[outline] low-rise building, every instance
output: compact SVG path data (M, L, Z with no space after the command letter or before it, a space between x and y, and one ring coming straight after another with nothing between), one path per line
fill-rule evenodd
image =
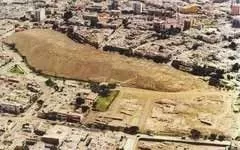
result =
M35 20L39 22L40 22L46 19L45 10L45 8L41 8L35 11Z
M143 4L141 2L137 1L136 1L134 2L133 3L133 10L135 14L141 14L143 11Z
M45 135L41 138L42 141L48 144L57 145L57 146L62 144L67 137L67 135L71 133L71 128L64 126L57 125L55 126L54 127L49 129Z
M36 101L39 97L41 93L39 89L37 91L36 88L33 92L34 86L33 84L31 90L27 87L28 83L33 81L24 80L20 81L20 79L13 78L2 76L0 78L0 85L1 83L0 92L0 110L1 112L17 114L24 112L26 109L30 107L32 103Z
M83 15L83 19L86 21L89 21L91 26L93 26L97 24L98 20L98 14L96 13L91 12L93 13L86 13Z

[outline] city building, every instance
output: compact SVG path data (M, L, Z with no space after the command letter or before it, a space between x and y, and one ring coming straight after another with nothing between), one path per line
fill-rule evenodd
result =
M34 90L34 93L32 89L35 89L36 88L34 87L38 85L32 85L31 91L30 88L29 89L27 85L28 85L29 81L21 81L15 78L5 77L6 76L1 76L0 79L0 85L1 83L0 92L0 112L16 114L19 114L23 112L28 108L30 107L33 102L34 102L39 98L40 94L38 90Z
M110 10L117 10L119 5L119 4L118 0L110 0L109 3L109 7L108 5L109 9Z
M143 11L143 4L140 2L137 1L133 3L133 10L135 14L141 14Z
M181 8L180 7L180 12L184 14L194 14L198 13L201 9L201 6L196 4L189 4L191 5L187 5Z
M39 22L40 22L46 19L45 10L44 8L41 8L35 11L35 20Z
M234 15L240 15L240 1L238 0L232 0L231 3L231 14Z
M47 131L46 135L45 135L40 139L44 142L48 144L57 145L57 146L62 144L66 138L67 136L71 131L71 129L67 127L63 126L55 125L57 126L55 126Z

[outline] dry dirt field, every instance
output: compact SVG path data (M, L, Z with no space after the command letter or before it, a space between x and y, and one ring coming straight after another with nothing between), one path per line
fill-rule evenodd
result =
M63 34L50 30L45 30L35 29L16 33L6 40L7 43L15 43L15 46L23 57L24 55L27 61L30 66L46 74L81 80L89 80L101 82L105 81L112 82L118 82L125 86L162 91L167 91L172 92L189 90L193 89L206 88L204 82L191 75L176 70L166 65L157 64L145 60L141 60L118 55L118 54L103 52L90 46L76 43Z
M232 95L225 92L220 92L215 90L201 91L196 90L184 92L160 92L154 91L122 87L120 91L119 95L112 104L108 111L94 114L94 112L89 116L90 118L88 121L92 122L97 121L103 122L111 126L138 126L141 132L151 131L153 133L163 135L189 135L191 129L197 129L204 135L208 135L211 133L223 134L232 137L237 131L233 124L236 124L231 106L232 100Z
M152 142L140 141L138 144L138 150L223 150L227 149L225 147L209 146L200 145L196 145L181 143L165 142Z

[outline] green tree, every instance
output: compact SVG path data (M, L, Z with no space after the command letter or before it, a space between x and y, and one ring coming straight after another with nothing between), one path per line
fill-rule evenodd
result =
M108 85L110 89L115 89L117 86L117 84L115 83L109 83Z
M216 134L212 133L211 133L209 137L209 140L213 141L216 140L217 136Z
M98 91L99 95L100 95L104 97L104 96L108 96L110 92L110 89L108 85L102 84L104 85L100 85L99 88L99 93Z
M49 79L45 81L45 84L50 87L54 87L56 84L50 77Z
M77 105L81 105L85 103L85 99L81 96L80 96L76 98L76 103Z
M90 83L90 88L92 92L97 93L98 93L99 89L99 83L93 82Z
M71 18L73 17L73 15L72 11L66 11L63 16L63 18L66 22L67 21Z
M200 138L201 134L201 132L195 129L192 129L190 132L191 135L190 136L191 138L196 140Z

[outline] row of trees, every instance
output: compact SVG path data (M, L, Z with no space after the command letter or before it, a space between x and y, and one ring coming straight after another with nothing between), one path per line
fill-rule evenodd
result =
M45 81L45 84L49 87L53 88L54 90L58 92L62 92L64 87L60 87L56 84L58 83L55 83L50 77L49 79Z
M221 141L225 140L226 137L223 135L218 135L214 133L211 133L208 137L207 135L203 136L201 134L201 132L195 129L192 129L190 132L190 137L195 140L197 140L201 138L202 137L206 140L207 139L211 140L212 141L217 140Z
M115 84L117 83L103 83L91 82L90 84L90 88L92 92L97 93L101 96L108 96L111 90L111 89L115 89L117 85ZM57 84L50 78L49 79L45 81L45 83L48 87L52 87L53 88L57 91L59 91L59 88Z
M116 88L116 84L114 83L105 84L101 84L96 82L91 82L90 84L90 88L92 92L97 93L101 96L105 97L108 96L111 90L111 89L115 89Z

